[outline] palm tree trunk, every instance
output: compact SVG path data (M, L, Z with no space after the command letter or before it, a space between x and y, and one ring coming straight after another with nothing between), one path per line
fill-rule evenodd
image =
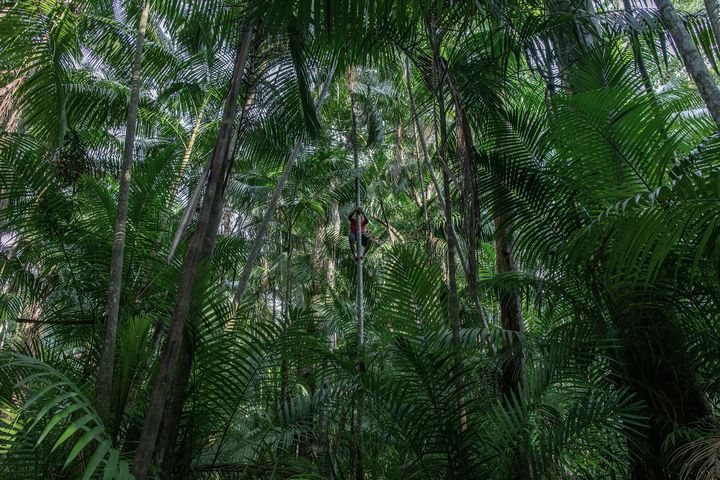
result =
M431 162L427 145L424 137L421 132L423 131L418 113L412 86L409 58L405 59L408 91L411 114L414 120L416 129L419 133L418 137L422 150L424 162L428 170L437 196L442 205L446 204L442 188L435 173ZM482 325L485 330L489 329L488 323L478 297L472 298L478 313ZM446 217L446 224L449 223L451 227L450 235L457 246L458 243L457 234L453 222L452 217ZM457 249L457 253L464 272L467 277L468 271L468 264L461 249ZM494 351L493 345L488 341L489 348Z
M183 339L178 362L171 389L166 417L167 421L163 427L163 434L157 447L163 452L163 470L167 472L172 468L181 472L186 466L177 464L175 451L180 425L180 418L185 401L186 392L189 381L189 376L192 363L192 354L188 340ZM219 224L222 207L215 207L213 211L211 224L215 225ZM243 109L243 113L247 112L254 98L253 93L248 93ZM229 150L230 154L234 149L235 143L239 132L236 131L230 143ZM284 179L280 183L284 186L287 176L285 172L291 172L292 164L283 172ZM295 161L299 152L294 149L288 162ZM209 257L212 253L211 249L204 252L204 256ZM327 87L321 94L323 98L327 96ZM227 182L227 168L224 176ZM319 99L318 109L321 104ZM332 79L332 73L329 78Z
M206 184L210 170L212 159L211 157L205 168L189 199L182 219L176 230L168 253L166 257L166 263L170 263L174 257L176 251L189 226L203 190ZM243 115L240 120L238 127L234 133L229 144L228 151L231 155L235 151L235 147L239 131L242 127L242 123L245 115L254 101L254 94L252 90L249 90L246 96L243 111ZM191 137L191 140L188 146L190 152L195 140ZM199 123L195 124L199 133ZM176 184L176 191L179 185ZM206 100L210 97L206 95ZM189 153L187 157L189 161ZM203 111L204 105L201 109Z
M331 257L329 260L327 268L327 281L331 290L334 290L336 282L335 280L336 272L336 263L337 255L335 243L333 243ZM339 238L340 235L341 225L339 210L339 205L336 199L332 204L330 214L332 222L332 238Z
M706 11L710 21L717 48L720 48L720 17L719 19L720 11L719 13L720 7L717 0L704 0Z
M457 153L458 159L463 168L462 199L465 229L467 238L468 254L466 278L471 298L479 298L477 279L477 224L480 207L476 185L477 173L477 164L474 147L472 133L460 93L449 71L446 71L446 78L455 110Z
M520 298L516 291L501 291L500 296L501 324L503 329L513 334L512 338L507 338L503 349L509 356L502 369L501 390L503 397L515 394L523 384L524 368L524 354L519 348L519 343L517 337L524 333L524 326ZM498 274L517 272L517 266L512 253L512 237L508 230L504 216L500 215L495 218L496 238L496 270Z
M513 399L519 392L524 382L524 354L521 344L521 338L524 333L524 324L519 292L506 290L499 293L501 325L503 329L510 334L504 336L504 344L501 354L502 361L501 366L500 392L503 405L510 407L514 404ZM516 272L517 268L512 251L512 239L504 216L498 215L495 220L496 236L496 270L497 274ZM512 461L510 479L525 480L531 478L530 469L524 445L520 444Z
M447 243L448 289L449 320L455 359L452 374L457 396L457 405L458 431L463 432L467 427L467 421L463 395L464 388L463 373L463 361L461 347L460 331L462 326L459 314L459 303L457 289L457 267L455 257L455 253L458 248L457 237L454 233L454 226L452 220L452 205L450 187L450 174L449 169L445 168L448 164L447 127L447 120L445 103L444 82L447 77L447 70L440 54L440 41L439 37L432 46L433 88L437 103L439 130L439 137L438 156L443 168L444 208ZM462 472L467 462L465 447L459 441L455 447L458 458L450 460L448 473L450 478L456 478L456 474ZM432 29L432 19L428 23L428 29ZM469 272L469 265L466 274Z
M357 339L356 343L357 351L357 372L360 377L364 371L364 309L363 256L361 214L355 214L356 228L356 295ZM353 423L353 439L351 447L351 475L354 480L363 480L364 476L362 456L362 437L363 433L362 424L364 408L364 396L361 386L356 395L356 411ZM351 144L354 161L355 173L355 206L357 210L361 207L361 193L357 127L354 97L354 79L349 71L349 83L351 106Z
M101 354L99 363L96 390L98 411L105 425L110 428L111 399L117 331L122 280L124 251L129 203L129 194L137 125L141 76L142 54L150 7L150 2L146 1L143 6L137 31L135 47L125 140L120 175L120 181L116 219L110 269L107 306L107 314Z
M189 382L193 358L190 342L187 336L183 336L179 355L168 397L167 405L161 429L162 433L157 442L156 450L158 459L162 459L163 471L167 473L173 471L175 476L180 475L190 467L182 463L186 458L176 450L181 418L186 398L186 393ZM173 246L166 260L170 261L179 242L188 226L198 200L195 196L201 191L202 185L198 184L174 239ZM249 109L254 99L251 85L246 93L242 116L228 146L228 155L233 156L235 143L243 124L244 115ZM209 224L217 231L220 221L223 208L222 197L213 208ZM223 184L228 182L232 161L232 157L223 167ZM201 257L210 259L212 256L213 245L205 244ZM205 181L212 165L207 165L201 181Z
M274 215L277 205L295 162L304 148L304 142L298 139L285 165L281 176L277 183L260 225L257 231L250 250L247 257L234 297L234 303L239 304L242 300L246 291L250 276L256 260L264 241L265 234ZM335 66L333 66L330 71L315 105L316 110L319 110L327 97L330 85L334 76Z
M421 161L420 142L419 138L420 132L419 133L414 122L413 124L415 151L416 163L420 187L420 197L422 204L422 209L424 224L424 228L427 242L426 243L428 255L430 255L431 249L431 236L427 205L427 193Z
M285 293L283 301L284 314L284 318L287 322L291 319L292 311L292 266L294 249L294 245L292 237L293 227L293 215L292 208L288 208L285 212L284 216L287 220L287 233L285 279ZM286 348L281 348L279 352L281 358L280 369L280 385L278 401L278 405L283 405L288 398L289 374L289 368Z
M170 248L166 257L166 263L170 264L178 247L189 226L203 190L207 181L210 169L209 163L205 168L196 185L189 199L182 219L175 232Z
M179 355L168 397L167 408L162 425L162 434L157 442L156 450L158 459L162 461L162 469L165 473L172 472L174 476L180 478L189 468L187 455L178 450L178 436L180 432L180 422L186 399L193 359L193 354L188 336L183 336ZM227 155L230 157L223 167L223 192L230 177L236 144L244 125L245 116L253 104L255 97L254 85L249 85L245 93L245 97L242 113L228 145ZM188 226L199 197L199 193L202 189L202 184L198 184L188 205L184 218L176 233L171 249L166 260L170 261L178 244ZM224 202L223 195L213 207L209 223L213 230L217 232L220 224ZM202 252L202 258L211 258L213 253L213 244L206 243ZM251 78L257 66L253 64L247 67L247 76ZM205 168L205 173L202 178L203 183L206 179L212 165L208 164ZM256 36L254 42L255 46L250 48L256 48L262 37Z
M162 471L167 474L187 470L188 465L183 465L176 451L180 424L192 365L193 354L189 340L184 338L173 377L166 414L163 419L161 432L157 444L156 450L158 459L162 461Z
M297 140L290 154L280 178L277 183L257 231L253 243L246 259L246 263L243 269L235 295L234 302L238 304L241 302L247 287L252 270L263 243L266 232L273 217L278 203L295 162L304 148L304 142L301 140Z
M703 59L675 8L670 0L655 0L655 4L659 10L662 21L669 30L687 71L693 80L711 115L716 124L720 129L720 92L705 64Z
M449 306L450 323L452 335L452 340L455 351L456 362L453 371L455 376L459 379L462 371L462 359L460 347L460 330L459 305L457 293L457 272L455 256L456 247L455 242L452 238L450 222L446 222L446 234L448 238L447 244L448 280ZM452 217L452 204L450 198L450 182L449 177L445 171L443 174L443 184L445 192L445 202L444 207L445 217ZM458 387L461 388L463 384L458 381Z
M212 250L215 240L219 218L217 211L222 204L223 191L227 168L231 156L227 152L237 107L237 103L253 32L253 27L246 27L236 55L231 83L216 144L214 149L205 197L202 204L197 228L191 242L188 254L185 259L177 301L167 338L164 344L160 363L135 456L133 470L136 480L144 480L152 458L159 429L164 413L166 396L172 380L172 372L177 362L183 338L184 327L190 312L193 288L199 271L207 259L202 253Z
M204 112L210 97L210 94L205 94L196 115L195 121L182 158L178 170L178 177L173 188L171 197L174 198L179 190L185 170L191 159L196 141L201 129Z
M396 150L395 161L392 172L392 176L393 182L396 188L399 184L400 175L402 167L404 163L403 135L403 128L402 121L398 121L396 129Z

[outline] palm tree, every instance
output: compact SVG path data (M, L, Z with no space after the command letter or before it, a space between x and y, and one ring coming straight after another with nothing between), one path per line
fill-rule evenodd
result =
M619 13L615 2L469 2L244 2L154 3L148 17L136 106L137 117L119 302L107 400L99 404L95 374L107 350L103 345L121 169L128 128L128 72L137 31L124 20L141 16L141 5L42 3L15 0L0 7L0 226L0 476L16 478L179 478L240 476L258 478L710 478L717 467L718 330L717 127L682 63L682 50L670 48L659 10L627 1ZM349 253L344 217L358 204L358 193L376 243L359 264ZM702 62L716 62L711 19L702 12L679 17ZM333 81L334 73L352 70L354 82Z
M168 336L164 344L160 368L156 375L152 394L137 449L133 466L133 475L141 480L147 475L164 411L167 393L171 382L171 372L178 359L183 338L183 331L191 306L193 288L202 264L212 253L219 224L225 178L230 168L229 142L238 98L252 39L253 30L252 26L247 26L244 31L239 43L229 90L218 136L210 163L210 171L205 195L201 207L198 225L191 241L190 249L184 262L178 299Z
M150 4L147 0L142 7L135 42L135 50L132 68L128 116L120 175L120 182L113 248L110 266L110 277L108 289L107 315L103 340L103 347L98 367L97 390L97 404L101 410L101 416L106 424L110 423L110 412L106 409L110 405L116 344L118 316L119 312L126 230L129 204L129 196L132 164L134 154L140 93L142 54L150 8Z

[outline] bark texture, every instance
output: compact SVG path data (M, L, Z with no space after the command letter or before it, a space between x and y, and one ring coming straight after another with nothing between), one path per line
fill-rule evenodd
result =
M138 115L141 77L142 54L151 3L146 1L142 9L136 36L125 140L123 151L114 238L112 248L105 326L96 387L97 405L101 418L107 427L111 428L111 398L114 368L114 361L117 339L117 331L122 280L124 252L128 216L131 175L135 144Z
M501 373L500 386L501 400L504 405L511 407L514 403L512 399L517 395L524 382L524 352L522 346L522 338L524 334L524 325L520 293L514 290L507 290L499 291L501 326L505 332L503 348L500 353L501 363ZM517 268L512 249L512 237L504 216L497 216L495 220L496 236L496 270L497 274L516 272ZM530 469L523 444L517 446L516 454L510 470L510 479L525 480L531 478Z
M154 451L165 408L166 397L172 381L172 374L177 362L183 339L184 328L189 315L193 292L198 274L206 260L203 253L212 250L216 238L224 187L225 177L230 161L228 150L241 85L253 32L252 27L247 27L244 32L236 55L230 87L216 144L214 148L206 192L201 208L197 227L184 262L177 302L166 340L164 344L159 367L154 381L152 394L145 418L134 460L133 471L136 480L145 480Z
M363 273L363 259L364 253L362 243L362 215L355 213L356 227L356 303L357 333L356 343L357 353L357 375L361 377L365 370L364 363L364 296ZM364 480L364 472L362 456L362 444L363 428L362 421L364 409L364 395L360 386L356 395L356 409L352 427L353 433L353 439L351 447L351 473L353 480ZM349 84L351 104L351 147L354 161L355 173L355 206L358 210L361 206L361 190L357 127L353 89L354 91L354 80L351 71L349 77Z
M654 0L660 13L661 19L670 32L675 45L689 75L696 85L701 96L718 128L720 128L720 91L714 81L698 49L694 43L681 18L670 0Z
M720 48L720 7L717 0L704 0L705 5L707 14L710 21L715 41L718 48Z
M446 75L455 113L456 147L457 160L463 171L461 203L468 250L466 279L469 292L472 298L479 298L477 274L478 267L477 260L477 232L478 218L480 211L478 192L476 181L478 172L472 133L461 95L449 71ZM481 310L480 315L485 316Z

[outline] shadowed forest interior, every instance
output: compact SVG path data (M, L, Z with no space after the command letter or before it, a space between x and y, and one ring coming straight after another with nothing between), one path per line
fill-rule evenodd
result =
M714 0L0 0L0 480L76 479L537 480L570 479L645 480L720 479L720 9Z

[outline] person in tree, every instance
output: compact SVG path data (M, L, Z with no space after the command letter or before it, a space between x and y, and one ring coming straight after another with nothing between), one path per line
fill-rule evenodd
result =
M364 253L366 254L370 249L372 245L372 239L366 231L366 226L369 220L358 206L347 216L350 223L349 241L352 254L354 259L357 260L358 258L356 250L357 238L357 219L356 215L360 215L361 233L361 239Z

